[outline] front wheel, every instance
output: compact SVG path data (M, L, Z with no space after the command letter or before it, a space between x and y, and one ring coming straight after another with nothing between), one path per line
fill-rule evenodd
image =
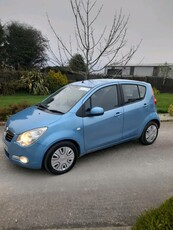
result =
M156 139L158 135L158 125L154 122L152 121L148 123L144 129L142 134L140 138L140 142L145 145L149 145L153 143Z
M45 157L44 162L44 166L47 171L56 175L65 173L72 169L76 162L77 157L78 155L78 151L76 147L73 143L66 141L62 142L61 142L54 145L49 149Z

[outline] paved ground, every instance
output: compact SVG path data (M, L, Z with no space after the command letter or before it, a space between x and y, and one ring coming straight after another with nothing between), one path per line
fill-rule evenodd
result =
M12 164L5 158L2 148L2 141L0 141L0 229L53 229L60 228L65 229L74 228L92 229L97 226L96 230L105 228L111 230L116 229L115 226L123 226L117 230L126 230L128 226L133 224L140 213L149 208L158 206L166 199L173 195L173 172L172 168L173 162L173 147L172 136L173 122L162 122L158 139L152 146L143 146L136 142L131 142L93 153L83 157L77 163L72 171L62 176L54 176L47 174L44 170L35 171L21 168ZM0 139L4 128L0 127Z
M173 121L173 116L171 116L167 113L165 114L159 114L160 120L164 122Z

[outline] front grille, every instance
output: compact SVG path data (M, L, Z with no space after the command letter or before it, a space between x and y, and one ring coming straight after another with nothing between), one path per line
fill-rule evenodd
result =
M6 140L10 142L11 142L11 141L14 136L14 135L11 131L7 130L5 137Z

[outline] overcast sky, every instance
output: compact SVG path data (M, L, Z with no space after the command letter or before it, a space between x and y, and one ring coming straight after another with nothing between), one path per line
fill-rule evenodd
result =
M109 26L112 23L113 15L121 9L126 16L130 15L127 37L129 47L137 45L142 40L140 47L131 61L134 64L164 63L166 62L173 63L173 0L98 0L97 4L99 7L102 3L104 6L100 18L98 21L97 28L101 30L102 26L107 25ZM56 41L51 30L46 17L46 13L48 14L55 30L63 39L69 41L70 34L74 34L74 19L69 0L0 0L0 19L3 25L11 20L26 23L40 30L44 36L45 36L50 40L52 48L56 52Z

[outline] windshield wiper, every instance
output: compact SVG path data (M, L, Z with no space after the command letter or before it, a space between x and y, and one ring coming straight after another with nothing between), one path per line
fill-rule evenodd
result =
M56 110L49 109L51 110L48 111L55 113L64 114L63 112Z
M51 109L50 109L44 105L40 103L41 104L37 104L38 108L41 109L45 109L51 112L55 113L64 114L63 112L57 110Z
M37 108L43 110L45 109L48 110L48 108L44 105L40 103L35 105L39 107Z

